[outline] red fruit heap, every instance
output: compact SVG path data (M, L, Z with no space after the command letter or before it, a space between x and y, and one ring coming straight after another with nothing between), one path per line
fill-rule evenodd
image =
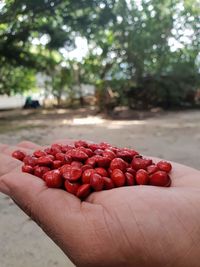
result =
M172 167L170 163L165 161L161 161L156 164L150 159L145 159L137 152L132 149L114 147L107 143L93 144L81 140L75 142L74 146L70 145L53 144L52 146L42 150L37 150L31 155L27 155L23 152L18 150L13 152L12 156L17 159L23 162L22 171L32 174L44 180L49 188L60 188L82 199L86 198L91 192L112 189L116 187L142 185L149 185L167 187L171 186L171 180L168 173L171 171Z

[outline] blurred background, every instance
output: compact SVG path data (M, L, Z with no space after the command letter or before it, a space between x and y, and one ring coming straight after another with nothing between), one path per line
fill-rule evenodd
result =
M107 141L115 145L135 148L145 154L172 160L200 169L200 46L200 4L198 0L36 0L0 0L0 142L14 145L24 139L41 144L48 144L57 139L70 138L97 141ZM56 246L42 232L38 227L23 214L7 197L0 195L0 249L1 267L73 266Z

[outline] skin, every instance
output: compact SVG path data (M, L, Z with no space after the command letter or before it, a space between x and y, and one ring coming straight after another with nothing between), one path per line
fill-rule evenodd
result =
M149 186L124 187L101 192L93 193L83 202L74 196L59 189L51 189L46 187L44 181L36 177L21 172L21 163L10 156L13 150L20 149L31 153L35 149L40 147L30 142L22 142L16 147L11 147L4 145L0 145L0 191L12 198L21 209L25 211L66 254L76 266L108 266L155 267L159 266L166 267L198 267L200 258L200 171L173 162L173 170L171 174L172 184L171 188L165 188ZM69 141L62 141L62 143L69 143ZM154 162L160 160L154 158Z

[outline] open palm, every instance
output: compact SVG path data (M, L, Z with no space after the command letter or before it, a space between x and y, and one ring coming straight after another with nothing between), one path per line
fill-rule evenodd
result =
M76 197L62 190L47 188L43 180L21 172L20 167L21 163L10 156L10 152L15 149L2 145L0 149L0 191L10 196L55 242L77 266L117 266L148 267L164 266L175 267L192 267L199 266L200 254L200 172L196 170L173 162L172 183L171 188L164 188L148 186L123 187L106 191L92 193L83 203ZM29 149L35 149L36 145L26 142L19 144L20 148Z

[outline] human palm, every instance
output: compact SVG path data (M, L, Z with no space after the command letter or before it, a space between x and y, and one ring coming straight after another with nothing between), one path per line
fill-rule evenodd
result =
M9 156L13 148L2 146L0 157L0 190L11 197L29 216L39 224L42 228L55 242L77 266L116 266L147 267L166 266L173 267L194 267L199 266L200 254L200 172L196 170L173 162L172 181L172 186L167 188L148 186L123 187L105 191L92 193L83 203L76 197L62 190L47 188L43 180L21 172L20 167L21 163ZM36 145L29 143L21 143L20 147L26 149L34 149Z

